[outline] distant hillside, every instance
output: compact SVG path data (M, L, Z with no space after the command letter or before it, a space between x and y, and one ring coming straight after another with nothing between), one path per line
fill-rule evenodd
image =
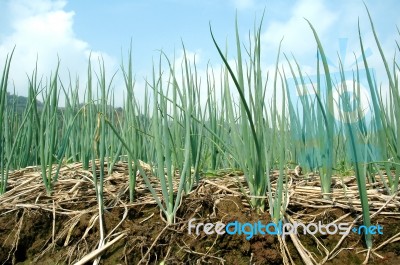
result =
M16 112L22 114L26 108L26 107L29 102L28 103L28 98L23 96L12 95L8 92L7 91L6 99L9 107L13 107L15 103ZM41 101L37 100L36 101L38 111L40 111L43 109L44 105ZM115 107L114 110L115 111L120 114L124 111L122 107ZM64 112L64 107L59 107L58 110L62 112L63 110ZM79 103L79 108L84 106L86 104L81 103L80 105ZM108 105L109 110L113 110L112 106Z
M6 96L9 107L10 106L14 106L14 103L17 111L17 113L22 113L25 109L28 103L28 98L23 96L11 95L8 91ZM36 100L37 106L39 110L43 108L43 103L38 100Z

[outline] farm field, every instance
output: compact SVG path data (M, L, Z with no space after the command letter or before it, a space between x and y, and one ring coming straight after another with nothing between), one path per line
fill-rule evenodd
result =
M161 51L153 64L152 76L147 77L145 87L136 87L131 48L122 60L120 72L125 82L123 107L116 107L112 76L106 76L104 60L89 59L87 68L86 82L84 89L72 78L65 84L59 77L59 64L49 77L39 77L36 69L27 78L28 97L22 107L12 91L8 77L13 68L13 51L9 52L2 69L0 88L0 243L0 261L7 264L197 264L400 264L400 202L399 187L400 165L400 98L398 76L400 70L397 57L387 58L382 48L370 14L366 8L375 44L385 70L385 91L370 67L359 25L359 57L352 72L344 71L341 58L337 58L341 69L337 72L330 71L322 40L310 22L306 21L315 38L311 40L317 48L315 77L310 77L290 55L277 51L275 72L265 73L261 64L261 22L255 27L246 43L247 36L240 36L236 22L236 43L223 44L210 26L210 36L221 59L221 69L208 69L206 80L200 79L194 59L185 53L182 61L177 63ZM135 97L138 89L146 91L144 98ZM235 60L233 64L227 57L233 50ZM362 102L365 92L368 96L367 106Z

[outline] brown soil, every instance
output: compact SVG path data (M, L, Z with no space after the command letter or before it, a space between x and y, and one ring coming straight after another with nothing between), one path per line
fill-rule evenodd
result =
M201 182L194 191L184 197L177 214L176 224L167 226L158 207L153 201L141 202L139 197L144 195L138 186L138 202L129 205L125 186L118 190L125 190L116 200L105 196L106 209L104 214L105 234L112 234L105 242L110 241L121 233L126 235L101 254L100 264L159 264L163 261L167 264L304 264L304 260L299 253L299 248L288 235L284 242L280 237L272 235L257 235L247 241L246 235L206 235L203 230L199 235L188 233L188 220L196 217L195 223L215 223L219 221L226 224L234 221L255 223L260 220L264 225L272 221L268 212L258 214L250 208L244 196L240 196L231 185L238 178L226 176L229 180L225 186L221 186L222 177L216 185L211 181ZM53 197L33 193L40 201L21 202L14 198L14 203L5 197L0 197L0 203L4 203L0 210L0 261L4 264L73 264L98 247L100 236L97 205L91 194L85 199L83 194L94 192L84 185L80 185L80 200L63 199L55 200L54 196L62 196L56 190L63 188L56 186ZM362 264L366 256L365 247L362 236L350 232L337 248L341 235L298 235L299 240L314 262L320 262L325 259L325 264ZM381 213L372 219L373 224L379 224L384 227L384 234L373 238L374 248L396 235L394 242L387 243L374 252L383 258L370 254L369 264L400 264L400 228L398 215ZM301 205L297 203L289 203L286 216L305 223L320 221L325 224L332 222L348 214L341 222L353 222L360 212L335 206L318 208ZM119 177L106 183L105 187L111 189L118 184ZM69 179L76 184L78 179L65 176L65 180ZM336 246L338 251L332 251Z

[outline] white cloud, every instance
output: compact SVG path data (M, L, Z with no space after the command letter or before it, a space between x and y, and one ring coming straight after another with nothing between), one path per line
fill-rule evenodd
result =
M11 28L11 33L3 37L0 46L0 62L4 62L6 54L11 52L14 46L16 47L12 62L10 76L10 81L14 82L17 93L21 95L27 95L27 81L26 74L31 75L37 59L38 65L39 76L48 77L56 69L58 58L61 60L60 71L60 76L66 86L68 83L68 72L70 72L73 79L77 74L80 78L81 84L81 95L83 92L88 60L91 50L89 43L86 42L75 35L73 27L74 19L74 11L65 11L66 1L60 0L16 0L8 2L8 12L10 12L10 19L9 24ZM97 70L97 58L101 55L104 59L109 78L117 65L115 59L103 52L93 51L91 56L93 61L93 69ZM13 87L9 87L10 92Z
M282 18L269 21L267 11L266 22L267 26L262 35L262 50L265 58L268 59L268 64L274 63L280 42L283 36L281 52L284 52L291 57L292 52L299 63L302 69L308 68L315 71L316 65L316 55L317 45L311 29L304 18L308 19L315 29L322 44L329 61L332 62L332 71L338 71L338 52L341 57L345 70L350 70L350 67L355 67L353 53L360 57L361 52L358 38L357 21L360 17L361 32L364 42L364 48L371 49L372 54L368 59L373 67L380 67L379 63L380 57L373 38L368 18L365 10L362 1L342 1L339 8L327 1L298 0L292 8L288 10L288 15ZM387 25L388 21L382 20L378 13L371 12L375 25L382 28L377 32L386 37L380 39L385 52L389 57L393 57L395 35L390 34L391 31L395 34L394 25ZM376 6L370 7L370 11L376 10ZM285 62L283 55L280 62Z
M336 21L338 16L324 5L324 1L300 0L294 6L290 12L290 18L285 21L276 21L268 22L268 26L266 30L262 35L263 47L266 51L275 56L278 50L279 44L283 36L282 51L290 54L292 51L298 59L299 56L307 57L305 56L315 55L316 47L315 40L311 30L304 18L308 19L315 28L319 36L324 36Z
M243 9L247 9L255 6L255 0L234 0L234 5L237 9L241 10Z

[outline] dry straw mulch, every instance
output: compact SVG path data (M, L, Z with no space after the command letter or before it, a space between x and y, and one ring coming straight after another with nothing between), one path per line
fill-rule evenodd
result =
M0 215L5 215L21 209L40 209L52 213L55 219L56 215L68 216L68 221L62 231L55 232L53 227L53 234L52 243L43 251L42 255L52 248L52 244L59 239L64 239L64 245L68 245L71 232L84 214L92 214L93 218L89 222L83 238L98 220L99 212L92 172L83 169L81 163L67 164L61 168L59 178L51 195L47 194L42 181L40 167L28 167L10 173L7 192L0 197ZM319 176L312 174L296 177L293 170L286 170L286 184L287 188L284 198L285 209L292 207L300 209L317 208L322 210L335 207L344 209L349 213L334 221L338 222L351 215L355 216L352 226L360 223L362 216L362 211L355 177L334 177L332 181L332 193L328 195L332 199L324 199L321 194ZM112 173L108 175L108 165L105 166L107 176L104 183L104 204L106 209L121 207L125 208L125 213L120 223L124 221L128 207L140 205L157 204L142 179L138 174L136 188L136 199L134 203L129 203L129 194L128 167L126 163L120 162L114 165ZM250 210L249 199L249 193L244 176L238 172L228 172L221 176L213 178L204 178L196 185L192 193L196 193L200 196L212 188L216 199L234 195L240 197L244 206ZM377 175L377 182L368 184L368 195L372 219L383 216L389 218L400 219L400 197L398 192L392 195L385 194L383 185ZM319 240L315 238L316 242L326 253L325 258L317 261L313 256L302 244L298 236L291 234L290 238L297 249L305 264L321 264L335 257L341 250L341 244L346 236L344 236L333 249L327 250ZM91 250L87 253L82 253L82 262L96 258L105 250L115 242L126 236L123 232L116 232L119 224L105 237L103 246L98 246L96 250ZM284 221L289 222L300 221L304 223L311 221L313 217L303 213L305 211L294 211L286 210ZM293 263L286 242L280 238L282 255L284 263L289 264ZM390 243L400 240L400 232L374 248L371 253L375 252ZM273 193L275 192L276 184L279 173L274 171L271 175ZM153 186L161 198L161 189L157 180L154 176L151 178ZM143 162L142 165L149 174L152 168ZM177 180L173 185L177 188ZM95 161L98 169L99 162Z

